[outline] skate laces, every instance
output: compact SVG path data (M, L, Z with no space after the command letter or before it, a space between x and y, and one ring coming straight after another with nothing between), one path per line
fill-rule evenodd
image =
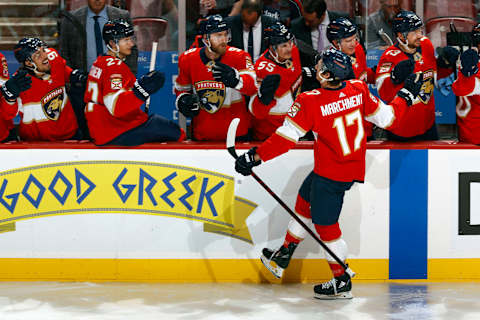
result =
M278 249L274 251L273 252L269 259L267 260L270 261L277 255L277 252L278 254L280 250Z
M333 278L329 281L321 284L322 288L323 289L327 289L333 286L335 289L336 287L336 280L337 279Z

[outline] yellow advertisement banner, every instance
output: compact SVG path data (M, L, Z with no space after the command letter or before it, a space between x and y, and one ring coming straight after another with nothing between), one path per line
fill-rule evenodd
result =
M251 237L245 222L249 214L256 208L256 204L234 196L234 179L230 176L207 170L169 164L131 161L79 161L47 164L16 169L0 172L0 232L15 230L13 222L20 220L59 215L101 213L139 214L158 215L194 220L204 222L204 231L227 235L251 243Z

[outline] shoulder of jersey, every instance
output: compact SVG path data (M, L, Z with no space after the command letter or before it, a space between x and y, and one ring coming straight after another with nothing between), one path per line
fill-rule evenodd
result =
M397 51L400 52L402 51L394 45L393 45L389 47L384 51L385 52L381 55L386 57L387 53L392 52L396 53Z
M239 56L248 55L248 53L243 50L240 49L235 47L228 46L225 54L228 55L232 55Z
M310 91L303 92L296 98L299 100L310 100L318 98L322 96L322 91L324 90L318 89L314 89Z
M365 81L360 80L356 79L353 79L348 81L348 83L354 88L358 90L363 90L367 87L367 91L368 89L368 88L366 84Z
M357 54L359 53L365 55L365 50L364 50L362 45L358 42L357 43L357 44L355 48L355 53Z
M179 62L187 60L192 58L190 57L192 57L196 56L201 49L202 48L192 48L182 53L179 57Z
M259 66L261 62L267 62L267 63L271 61L264 56L266 55L261 55L257 60L254 65L255 70L257 70L257 69Z
M272 73L276 70L277 66L278 65L274 62L268 59L263 56L261 56L257 61L255 64L254 68L256 73L258 77L263 78L267 75Z
M422 47L425 48L429 48L429 50L434 50L433 44L432 43L430 39L424 36L425 37L421 38L420 42Z
M429 38L425 36L423 36L420 40L421 43L430 43L431 45L431 42Z

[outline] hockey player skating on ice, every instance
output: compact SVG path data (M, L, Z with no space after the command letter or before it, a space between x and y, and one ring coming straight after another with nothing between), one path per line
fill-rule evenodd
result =
M410 125L400 129L396 134L388 133L388 138L401 141L412 140L437 140L438 136L435 124L435 104L433 94L434 86L437 76L437 69L442 68L440 77L452 72L451 68L455 67L459 52L451 47L442 48L442 54L436 59L432 42L423 34L423 22L416 14L410 11L402 11L394 17L392 28L397 40L395 44L386 49L381 57L376 70L376 83L379 95L382 100L389 103L403 86L405 79L414 72L423 72L424 82L416 104L423 105L423 110L410 119Z
M130 55L135 44L133 27L127 20L117 19L104 24L102 35L108 49L106 54L98 57L91 68L88 77L87 89L85 93L86 111L86 117L91 136L97 145L109 145L134 146L149 142L180 141L186 138L183 130L174 122L155 114L149 116L140 108L149 97L163 86L165 78L162 72L152 71L137 80L123 60Z
M257 75L257 79L261 84L257 94L250 99L249 109L254 117L253 124L254 140L265 140L282 124L286 114L299 92L300 87L302 83L302 71L298 49L294 43L294 37L282 23L278 22L264 30L265 35L269 45L269 49L259 58L255 64L255 70Z
M278 128L274 134L259 146L251 149L236 159L235 170L244 175L252 174L252 168L285 152L294 147L299 138L311 129L315 135L314 152L315 163L313 170L304 181L299 191L295 208L298 217L305 223L313 221L316 231L329 248L341 261L345 261L348 251L338 223L345 191L349 190L355 181L363 182L365 173L366 138L363 127L363 118L379 126L394 131L404 124L406 113L416 113L415 108L409 108L420 90L422 83L420 74L412 74L405 81L404 87L388 106L369 92L366 82L358 80L345 81L352 73L351 59L339 51L331 49L326 51L317 65L317 78L321 85L320 89L300 94L290 109L282 126ZM289 225L283 245L277 250L264 249L261 259L264 264L277 278L281 277L299 243L307 233L293 218ZM331 281L314 286L315 297L322 299L342 299L351 298L351 279L341 266L328 254L326 258L334 277Z
M175 91L177 95L176 105L179 111L184 115L192 118L193 139L198 140L225 141L229 125L232 119L240 117L241 121L237 134L243 140L250 140L249 131L251 124L251 117L246 105L245 96L253 96L257 91L255 73L251 59L247 52L227 45L230 38L230 30L225 20L219 15L214 15L209 17L203 25L203 40L205 47L191 49L183 53L179 58L179 74L175 83Z

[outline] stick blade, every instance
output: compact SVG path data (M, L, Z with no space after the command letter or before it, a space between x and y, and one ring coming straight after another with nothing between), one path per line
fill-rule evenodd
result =
M240 120L239 118L234 118L231 122L229 126L227 134L226 145L227 149L231 155L235 158L237 158L238 157L235 150L235 141L237 128L239 124Z

